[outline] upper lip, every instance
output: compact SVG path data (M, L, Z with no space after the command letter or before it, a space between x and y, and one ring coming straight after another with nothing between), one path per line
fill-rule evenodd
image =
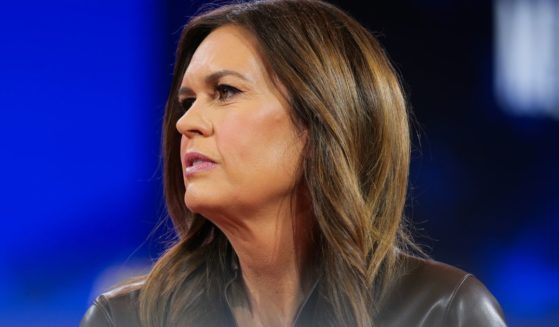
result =
M211 162L215 163L215 161L204 155L198 152L192 151L190 151L185 154L184 159L184 160L186 167L189 167L193 165L194 161L198 160Z

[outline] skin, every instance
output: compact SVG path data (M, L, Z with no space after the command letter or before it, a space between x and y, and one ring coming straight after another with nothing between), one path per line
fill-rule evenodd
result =
M300 178L300 160L307 137L305 130L297 130L290 117L290 109L282 85L273 82L260 55L257 41L249 32L239 27L228 25L217 29L207 36L196 50L182 80L179 100L189 109L177 122L176 127L181 134L181 162L185 169L184 154L189 151L200 152L217 163L212 169L183 177L186 190L184 200L189 210L203 215L221 229L229 240L238 256L250 306L234 308L233 313L240 326L290 326L299 307L311 283L308 255L310 251L311 211L304 187L294 187ZM291 207L290 198L296 199Z

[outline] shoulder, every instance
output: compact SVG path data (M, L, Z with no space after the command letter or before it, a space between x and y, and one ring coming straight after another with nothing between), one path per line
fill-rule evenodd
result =
M82 319L79 327L139 327L138 310L138 298L140 290L144 283L142 280L137 282L131 283L113 289L98 296L89 308Z
M504 317L500 306L495 298L475 276L455 267L437 261L409 256L402 256L400 261L401 267L400 273L388 288L385 298L381 303L379 318L384 321L381 325L393 326L407 325L415 321L413 325L426 326L505 326Z

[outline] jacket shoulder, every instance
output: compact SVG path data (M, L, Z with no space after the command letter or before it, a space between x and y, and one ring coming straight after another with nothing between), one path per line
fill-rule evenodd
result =
M388 288L379 312L380 325L387 326L402 326L406 325L427 326L505 326L503 313L500 306L494 297L487 289L475 276L453 266L432 260L408 256L402 256L400 261L401 267L400 273Z
M138 299L140 290L145 282L139 281L115 288L98 296L86 312L80 323L80 327L140 327L138 315Z
M443 325L454 326L506 326L503 311L496 299L482 283L477 278L468 273L464 278L460 285L454 289L446 310L443 320Z

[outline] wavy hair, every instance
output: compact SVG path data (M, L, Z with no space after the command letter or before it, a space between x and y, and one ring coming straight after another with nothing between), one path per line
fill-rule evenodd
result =
M233 273L229 263L234 253L224 234L206 218L188 211L183 199L185 189L179 155L181 137L175 126L182 113L177 94L182 78L196 48L210 32L229 23L244 28L256 37L263 58L272 76L286 88L294 122L309 132L301 163L302 181L308 190L315 219L316 247L319 251L320 302L331 310L321 310L327 324L333 326L369 326L373 325L375 304L397 269L397 251L413 243L404 231L403 216L407 188L410 156L410 139L406 103L398 77L379 42L358 22L336 7L320 1L304 0L272 0L247 2L225 5L193 17L183 29L177 50L173 81L167 101L163 126L164 188L168 213L177 232L177 241L160 257L147 277L140 294L140 318L144 326L196 325L200 321L221 326L219 311L226 308L222 295L227 281Z

